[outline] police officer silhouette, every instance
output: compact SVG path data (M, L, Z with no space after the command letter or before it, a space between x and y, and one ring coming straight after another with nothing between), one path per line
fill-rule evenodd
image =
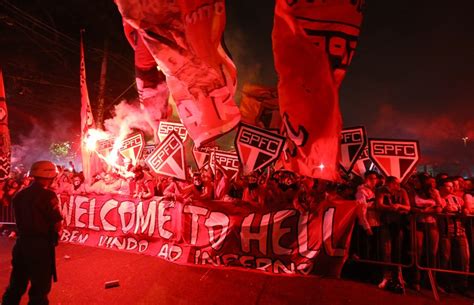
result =
M6 305L19 304L22 296L27 291L28 281L31 285L29 291L29 305L39 305L48 304L48 294L51 289L52 279L56 280L55 255L55 248L57 244L62 217L59 208L59 201L56 194L48 189L57 175L57 168L51 161L38 161L33 164L29 173L34 179L32 184L16 194L12 200L18 232L18 237L12 251L12 268L9 285L3 296L2 304Z

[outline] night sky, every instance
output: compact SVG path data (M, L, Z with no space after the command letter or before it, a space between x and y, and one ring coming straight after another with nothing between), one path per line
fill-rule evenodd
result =
M425 161L442 165L452 171L458 171L467 165L473 164L474 142L474 41L472 37L474 30L474 2L470 0L453 1L372 1L368 0L357 52L340 90L340 102L345 126L365 125L370 137L419 139ZM85 28L87 75L91 100L93 107L97 96L98 81L104 38L108 37L113 60L109 63L106 103L111 105L134 80L132 51L123 37L120 17L112 0L81 1L77 0L35 0L13 1L0 0L0 55L6 86L12 137L18 143L41 135L57 142L78 133L80 103L78 74L79 56L79 28ZM247 81L276 87L277 78L273 66L271 43L274 1L266 0L227 0L227 24L225 40L238 69L240 87ZM125 98L133 98L137 95L132 89L123 94ZM43 22L36 25L25 13ZM462 140L465 135L470 138L465 147ZM32 126L38 126L32 135ZM51 28L66 35L55 33Z

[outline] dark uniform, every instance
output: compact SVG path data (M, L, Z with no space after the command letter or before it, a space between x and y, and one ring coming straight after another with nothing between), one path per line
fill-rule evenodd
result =
M12 252L12 270L9 285L3 297L3 305L18 304L22 296L26 291L29 280L31 282L31 286L29 290L29 304L49 304L47 296L51 289L51 282L52 278L56 279L55 258L55 247L58 241L58 232L56 232L55 225L62 220L57 197L53 191L45 189L41 184L35 181L32 185L19 192L13 199L12 203L14 208L18 232L18 237Z

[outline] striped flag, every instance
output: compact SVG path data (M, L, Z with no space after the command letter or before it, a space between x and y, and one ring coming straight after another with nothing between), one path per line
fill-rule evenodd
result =
M89 130L95 128L95 123L91 108L88 92L86 80L86 75L84 51L83 40L83 31L81 31L80 52L80 81L81 103L81 145L82 167L86 183L87 182L91 181L91 177L99 170L100 162L94 152L87 150L86 146L84 142Z
M11 162L11 145L9 129L8 124L8 114L6 102L6 95L4 87L3 76L2 70L0 68L0 182L8 178L10 172Z

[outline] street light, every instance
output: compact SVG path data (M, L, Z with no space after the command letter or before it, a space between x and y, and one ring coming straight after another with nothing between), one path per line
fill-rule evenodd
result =
M467 141L470 139L466 136L461 138L463 141L465 148L467 145Z

